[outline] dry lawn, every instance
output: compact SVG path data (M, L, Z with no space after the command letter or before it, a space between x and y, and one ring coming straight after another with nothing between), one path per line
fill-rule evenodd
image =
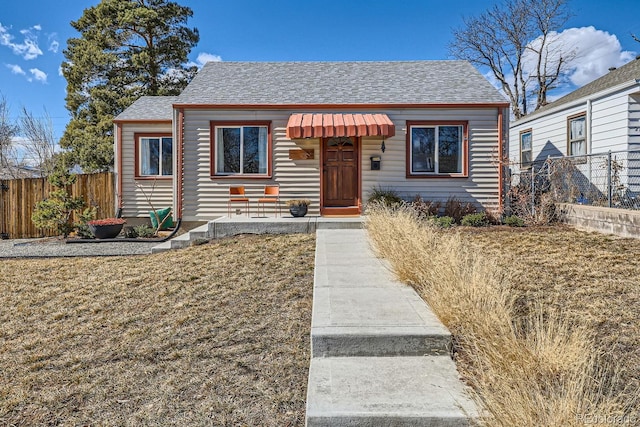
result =
M583 232L564 226L513 229L506 227L494 227L486 229L460 229L464 239L470 242L484 254L493 258L502 269L508 269L511 276L509 282L518 297L515 307L521 317L534 310L536 303L557 310L573 325L579 325L590 331L596 347L592 351L602 353L604 360L616 361L621 370L617 393L632 393L625 399L631 401L640 389L640 259L640 239L628 239L597 233Z
M284 426L303 425L308 369L314 247L313 235L244 236L168 253L135 257L23 260L0 260L0 425L69 425Z
M640 248L640 242L582 233L564 228L514 230L510 229L471 229L439 230L417 220L414 213L407 209L392 211L380 209L369 214L368 229L378 251L390 261L399 277L414 286L453 333L459 370L474 390L474 396L484 409L484 423L491 426L512 427L607 425L635 425L640 422L637 397L638 381L639 314L637 309L640 292L638 275L640 267L634 258Z

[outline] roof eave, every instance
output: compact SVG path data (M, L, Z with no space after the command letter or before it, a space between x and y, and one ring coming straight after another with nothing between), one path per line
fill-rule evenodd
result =
M117 124L128 123L149 123L168 124L172 123L172 119L122 119L114 118L112 122Z
M482 103L418 103L396 104L390 103L368 104L207 104L185 103L174 103L172 108L211 109L272 109L276 110L289 109L317 109L321 110L334 109L396 109L419 108L507 108L511 105L507 102L487 102Z
M610 87L601 91L592 94L586 95L574 101L563 103L557 106L541 111L537 111L532 113L513 122L511 127L515 127L526 123L549 114L553 114L568 109L573 108L587 102L589 100L594 101L605 97L617 92L636 86L640 86L640 79L634 79L618 85Z

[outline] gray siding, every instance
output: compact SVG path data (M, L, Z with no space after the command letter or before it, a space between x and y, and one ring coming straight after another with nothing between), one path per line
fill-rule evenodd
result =
M151 199L153 206L157 209L173 206L173 188L171 180L135 180L135 157L134 134L139 133L165 133L172 134L172 127L171 123L163 124L153 124L123 123L122 128L122 170L123 178L122 183L123 217L149 217L149 212L151 208L144 195L143 190Z
M603 96L591 95L591 124L587 115L587 127L588 153L605 153L609 151L619 151L629 149L635 141L640 144L640 133L637 126L640 121L640 107L638 107L638 98L630 95L637 90L637 86ZM520 159L519 142L520 131L532 128L533 154L533 160L543 160L550 156L558 156L567 155L567 117L587 111L588 103L586 98L564 106L558 110L541 113L534 113L513 123L509 133L510 148L509 158L517 170ZM635 120L636 126L631 124Z
M312 201L309 212L312 216L319 214L320 193L320 143L319 139L290 140L285 136L287 120L292 113L305 111L269 110L228 110L186 109L185 114L184 139L184 171L183 220L204 220L226 215L229 184L243 183L250 198L255 200L261 195L265 184L276 183L281 185L281 199L306 198ZM396 136L385 141L386 151L383 155L380 150L381 138L363 138L361 151L362 195L365 202L373 186L392 187L408 199L420 193L424 199L445 200L451 196L493 209L499 204L497 155L498 137L496 108L483 109L436 109L375 111L387 113L396 126ZM469 122L470 152L469 164L470 178L454 178L406 179L406 120L465 120ZM270 121L273 141L273 174L270 180L214 179L210 177L210 120L222 121L233 120L251 120ZM314 160L289 160L289 150L294 148L315 149ZM382 171L371 171L369 157L378 154L382 157ZM254 214L256 206L253 201L250 208Z
M380 149L380 140L363 138L362 145L362 180L363 198L366 202L371 190L376 187L392 188L400 192L404 199L411 199L417 195L429 200L444 201L452 197L490 209L497 208L499 200L498 164L498 151L497 109L469 109L467 110L405 110L396 112L390 111L386 112L396 126L396 136L385 141L386 150L383 154ZM406 178L406 145L407 121L422 121L420 120L468 121L469 143L469 178ZM370 156L381 156L381 171L370 171Z
M630 149L635 150L640 150L640 94L634 94L629 96L628 117L628 133L629 143Z
M598 153L610 151L628 150L628 118L629 100L628 91L622 93L618 93L612 96L596 100L592 104L592 144L591 153Z
M227 214L228 187L232 184L244 184L248 195L252 200L261 196L265 185L277 183L281 186L281 198L285 200L295 198L306 198L311 200L310 215L319 214L319 141L315 139L292 141L286 138L286 125L291 112L273 111L226 111L204 110L186 110L184 130L184 169L183 220L205 220ZM211 179L210 174L210 120L223 121L253 120L271 121L271 126L273 149L273 168L272 179ZM289 160L289 149L296 148L313 148L316 152L313 160ZM255 213L256 203L251 203L250 208Z

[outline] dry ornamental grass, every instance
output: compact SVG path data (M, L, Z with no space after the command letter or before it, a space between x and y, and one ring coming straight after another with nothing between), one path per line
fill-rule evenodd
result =
M308 370L313 271L314 239L312 235L241 237L167 253L135 257L22 260L0 260L0 425L67 425L286 426L303 425Z
M640 425L638 402L640 315L637 309L640 290L638 279L640 267L634 258L640 248L640 241L587 234L565 228L490 231L474 229L440 230L418 221L413 211L402 209L378 209L369 213L368 229L377 250L390 261L400 279L412 284L454 334L458 367L484 411L484 425L510 427L609 425Z

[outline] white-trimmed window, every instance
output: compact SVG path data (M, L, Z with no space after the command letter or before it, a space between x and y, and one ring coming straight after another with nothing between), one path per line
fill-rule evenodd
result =
M138 177L155 177L172 176L173 170L172 137L159 135L137 135L137 160L136 171Z
M568 156L587 155L586 138L586 113L581 113L581 114L567 118L568 148Z
M532 163L532 129L520 131L520 159L521 167L526 168L530 167Z
M413 176L444 174L461 174L465 173L464 167L465 163L465 126L461 124L423 125L416 124L409 127L409 174Z
M214 136L213 150L214 175L269 175L269 125L211 125Z

